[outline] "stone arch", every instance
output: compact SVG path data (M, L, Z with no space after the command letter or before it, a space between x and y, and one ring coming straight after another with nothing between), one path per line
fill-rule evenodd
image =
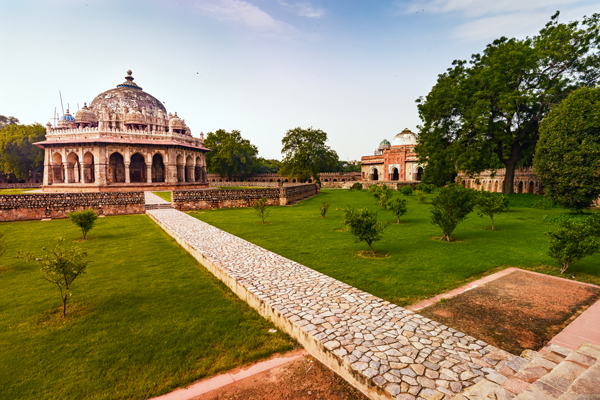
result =
M518 193L523 193L523 181L519 181L518 186Z
M391 180L394 181L398 181L399 179L399 173L398 168L394 167L391 172L392 172L391 176Z
M370 172L370 180L374 180L375 181L379 180L379 173L378 168L374 167L371 167Z
M109 157L109 164L108 179L109 183L121 183L125 182L125 170L124 159L122 154L118 152L113 152Z
M176 160L177 176L177 182L185 182L185 170L184 159L182 155L181 154L177 154Z
M329 180L327 178L323 181L325 182L329 182Z
M341 181L344 182L345 182L345 178L342 178Z
M498 192L498 181L496 181L498 180L494 181L493 192Z
M534 193L534 183L535 182L531 181L529 183L528 193Z
M202 161L201 157L197 156L195 160L195 165L194 169L195 173L195 181L198 182L204 181L203 174L202 165Z
M147 182L147 171L146 162L144 156L138 152L135 152L130 158L130 168L129 166L130 182L133 183L138 183Z
M53 183L64 183L64 170L63 165L62 156L59 152L55 152L52 156L52 175Z
M418 167L417 170L416 175L416 179L417 181L421 181L423 173L423 169L422 167Z
M164 161L163 157L161 153L158 152L153 155L152 160L151 174L152 174L151 178L152 182L165 182L165 168Z
M78 155L74 152L70 152L67 156L66 160L68 165L67 168L67 183L81 183L81 167Z
M93 154L88 150L83 156L83 183L95 183L95 171L94 158Z
M312 179L310 179L309 178L308 183L312 183Z

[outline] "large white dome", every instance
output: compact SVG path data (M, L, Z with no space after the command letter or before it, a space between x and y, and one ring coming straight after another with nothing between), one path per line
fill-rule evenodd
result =
M403 131L395 136L392 141L392 146L407 145L417 145L417 135L409 130L410 129L406 128Z

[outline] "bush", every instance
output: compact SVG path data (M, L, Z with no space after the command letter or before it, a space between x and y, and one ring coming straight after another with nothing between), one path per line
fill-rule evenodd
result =
M77 226L81 229L83 235L83 239L85 240L88 232L92 229L96 222L98 216L93 209L88 209L88 210L72 212L68 213L68 216L72 223Z
M378 198L380 189L377 185L370 185L368 189L369 194L375 197L376 198Z
M482 217L485 215L491 217L491 222L492 230L495 230L493 215L507 211L509 202L508 197L501 193L495 193L482 190L478 192L475 198L475 205L478 210L478 214Z
M411 186L409 185L398 186L398 192L404 195L411 195L413 192L413 190Z
M450 184L445 187L441 188L439 194L432 201L433 208L432 209L431 223L440 227L443 231L443 235L440 240L446 239L449 243L450 236L460 222L464 220L473 209L474 205L474 191L465 188L460 185L454 184Z
M406 204L406 200L404 199L395 198L387 202L387 209L393 213L397 218L397 224L401 223L400 222L399 218L407 212Z
M351 234L355 236L357 242L365 241L368 244L374 256L375 254L372 243L381 239L382 232L385 227L383 223L377 221L377 213L366 208L354 209L348 207L342 211L344 211L343 222L345 225L349 226Z
M557 260L560 264L561 275L573 264L586 256L594 254L600 250L600 214L595 214L583 222L579 222L563 221L557 230L545 233L550 237L548 252L549 256Z
M416 189L425 193L429 194L433 192L435 188L435 186L436 185L432 184L421 183L423 182L416 184Z
M265 224L265 220L268 215L269 215L270 211L270 210L267 206L267 198L265 197L260 198L262 199L257 199L254 204L253 207L257 215L261 218L262 224Z
M357 190L362 190L363 188L363 186L361 182L357 182L355 183L351 186L350 190L354 189Z
M417 198L421 203L426 204L427 204L428 197L427 196L423 191L419 190L417 190L416 193Z
M329 208L330 204L324 199L322 203L320 208L320 212L321 218L325 218L327 212Z

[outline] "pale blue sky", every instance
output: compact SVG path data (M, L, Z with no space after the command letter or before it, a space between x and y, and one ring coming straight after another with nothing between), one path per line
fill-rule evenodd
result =
M598 0L437 0L409 1L375 0L371 1L211 0L82 1L78 0L0 0L0 42L2 58L0 65L0 114L14 116L27 123L51 121L56 106L60 112L59 89L73 112L100 93L123 82L126 69L132 69L135 80L146 91L164 102L168 112L177 112L191 128L194 136L221 128L228 130L237 129L258 148L262 157L280 159L281 139L287 130L299 126L320 128L328 133L330 146L346 161L372 153L382 139L389 139L406 127L416 132L419 121L415 99L428 93L441 72L446 70L454 59L464 59L484 49L486 44L501 36L520 37L536 34L556 10L561 10L561 21L574 20L600 11Z

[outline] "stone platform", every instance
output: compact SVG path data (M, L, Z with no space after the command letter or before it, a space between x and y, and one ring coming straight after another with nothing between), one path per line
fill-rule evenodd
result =
M496 370L518 357L436 322L350 286L223 231L176 210L147 210L150 216L208 269L231 288L237 295L297 340L315 357L339 374L372 399L437 400L449 398L480 382L493 384L508 394L515 394L499 386L507 378Z

